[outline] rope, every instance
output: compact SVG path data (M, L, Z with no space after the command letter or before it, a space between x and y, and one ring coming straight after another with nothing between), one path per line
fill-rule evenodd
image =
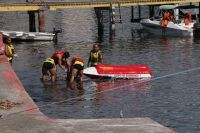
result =
M142 81L140 82L129 84L123 85L113 88L105 90L99 92L93 93L86 95L87 96L92 96L97 94L101 94L101 93L113 91L118 89L126 87L130 87L130 86L139 84L148 82L157 80L170 77L181 74L187 73L193 71L200 70L200 67L196 67L194 68L193 68L186 70L170 74L165 75L158 77L147 80ZM39 106L25 110L20 111L4 115L0 115L1 118L4 118L10 116L19 114L24 112L33 110L44 107L51 105L56 104L67 102L78 99L85 97L83 96L80 96L72 98L59 101L55 102L51 102L51 103ZM122 116L122 111L121 114Z

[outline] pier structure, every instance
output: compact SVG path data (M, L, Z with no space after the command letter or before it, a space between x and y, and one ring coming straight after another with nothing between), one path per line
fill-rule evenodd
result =
M102 1L93 1L73 2L56 2L58 1L52 2L45 2L41 1L35 2L30 2L27 0L26 1L25 3L0 3L0 11L27 11L29 15L29 31L31 32L35 32L36 30L35 14L37 13L38 19L38 31L41 32L45 32L45 11L48 10L66 9L69 8L94 8L96 15L98 23L98 33L102 35L103 29L103 15L102 10L108 10L110 15L109 14L110 22L110 29L111 31L115 30L115 24L120 23L122 23L121 8L122 7L127 7L127 6L131 7L131 22L139 22L142 17L141 14L142 6L149 6L149 18L153 17L154 15L154 6L165 4L187 3L195 2L199 4L200 0L125 0L127 1L121 0L117 1L115 0L111 0L100 2ZM135 16L135 8L136 6L138 10L137 19Z

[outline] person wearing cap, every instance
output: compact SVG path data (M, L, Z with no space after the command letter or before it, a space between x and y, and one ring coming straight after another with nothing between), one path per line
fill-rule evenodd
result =
M69 70L70 64L68 60L68 59L70 56L69 52L65 51L59 51L55 52L51 57L54 61L55 63L55 65L59 65L59 66L64 72L68 72Z

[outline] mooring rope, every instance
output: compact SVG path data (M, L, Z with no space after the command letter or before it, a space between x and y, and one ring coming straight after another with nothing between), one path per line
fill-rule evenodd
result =
M158 77L152 78L148 80L144 80L139 82L127 84L125 85L123 85L109 89L98 92L93 93L89 94L76 97L72 98L59 101L55 102L51 102L51 103L39 106L25 110L19 111L13 113L2 115L1 113L0 117L3 118L14 115L22 113L28 111L34 110L40 108L38 109L55 104L57 104L67 102L78 99L82 98L86 96L92 96L97 94L101 94L101 93L113 91L118 89L126 87L130 87L130 86L139 84L144 83L146 83L152 81L159 80L161 79L170 77L175 76L181 74L187 73L193 71L200 70L200 67L196 67L194 68L193 68L182 71L170 74L165 75Z

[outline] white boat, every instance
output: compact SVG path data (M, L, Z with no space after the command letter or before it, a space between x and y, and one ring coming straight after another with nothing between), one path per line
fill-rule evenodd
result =
M22 41L52 41L54 38L55 34L51 33L41 32L30 32L14 31L0 31L1 34L2 32L3 36L10 36L13 40Z
M99 64L95 66L97 67L90 67L86 68L83 70L83 74L91 78L92 79L106 79L110 78L123 79L131 79L146 78L150 78L152 77L152 73L148 66L144 65L145 64L141 65L137 64L131 65L123 65L117 66L115 65Z
M185 8L185 6L171 5L164 5L159 7L160 9L160 11L165 10L172 10L173 12L174 17L175 15L174 21L169 21L166 28L164 29L162 28L161 23L162 18L153 19L155 18L148 19L143 19L140 21L141 25L142 23L143 29L152 34L157 35L174 36L193 36L193 31L194 25L196 22L196 20L194 20L187 25L184 22L184 18L179 17L179 13L178 15L179 10Z
M181 23L177 23L171 22L173 21L168 22L168 24L164 31L163 30L163 29L160 23L160 20L152 20L148 19L144 19L140 22L142 25L144 30L148 31L148 32L153 34L156 35L163 35L163 34L167 36L193 36L193 27L195 22L188 24L190 25L184 25L186 24L182 21Z

